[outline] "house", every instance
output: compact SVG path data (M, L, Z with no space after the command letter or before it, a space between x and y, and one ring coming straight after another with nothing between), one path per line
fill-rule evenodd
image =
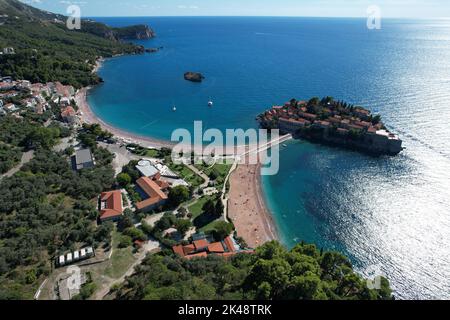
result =
M236 254L241 253L253 253L253 250L240 250L235 244L231 236L226 237L223 241L209 241L206 236L200 236L194 235L192 244L186 245L178 245L173 247L172 249L174 253L186 259L200 258L204 258L211 254L218 255L224 257L230 257Z
M0 75L0 80L5 82L9 82L11 83L13 81L12 76L7 76L1 77Z
M69 98L67 97L62 97L59 102L60 106L63 108L70 106L71 103Z
M163 181L159 180L160 177L159 174L152 179L148 177L142 177L136 181L137 187L137 191L141 196L144 200L136 204L137 209L144 212L150 211L158 207L163 205L167 202L168 198L165 192L169 187L168 183Z
M314 124L315 126L326 130L330 128L331 124L330 122L326 121L316 121Z
M46 104L38 104L35 109L35 110L37 114L43 114L46 110L47 112L48 105Z
M17 81L16 88L19 90L30 90L31 88L31 82L27 80L19 80L21 81Z
M76 112L73 108L73 107L69 105L61 110L61 116L63 120L67 123L72 124L76 124L78 120L77 115L76 117Z
M0 90L2 91L6 91L14 89L15 85L13 83L4 81L5 82L0 82Z
M294 119L288 119L280 118L279 121L279 127L281 132L286 133L294 133L298 131L300 129L310 124L311 122L307 120L303 119L296 120Z
M75 156L72 157L72 164L73 170L77 170L76 171L84 169L93 168L95 165L95 161L93 156L90 150L88 149L83 149L81 150L77 150Z
M368 121L370 119L371 113L370 111L360 107L358 107L354 109L353 114L359 118L364 121Z
M100 221L104 222L107 221L117 221L123 214L123 205L122 194L120 190L114 190L116 191L104 192L100 195L99 200Z
M314 114L302 112L299 112L299 116L310 121L313 121L317 119L317 116Z
M13 103L9 103L5 105L4 104L3 109L6 111L10 112L14 112L18 110L18 109Z
M61 82L57 82L53 83L54 92L60 97L64 97L68 98L74 95L75 93L75 91L73 87L71 86L65 86L60 83Z

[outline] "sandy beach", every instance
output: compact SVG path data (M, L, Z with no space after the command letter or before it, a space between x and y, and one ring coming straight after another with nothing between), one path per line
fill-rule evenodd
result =
M231 187L229 196L228 215L233 222L237 230L238 236L243 237L249 246L255 248L269 241L278 239L276 228L271 214L268 210L264 201L261 186L260 165L239 165L230 178Z

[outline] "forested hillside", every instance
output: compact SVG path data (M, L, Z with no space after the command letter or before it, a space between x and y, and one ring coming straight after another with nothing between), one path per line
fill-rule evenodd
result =
M94 147L94 152L99 164L94 168L76 172L72 170L67 154L63 152L56 153L51 149L61 138L70 134L67 128L59 127L58 123L46 127L25 113L22 119L7 116L0 118L0 145L4 144L14 148L26 148L31 145L35 150L34 158L22 167L18 173L11 177L0 177L0 299L31 299L39 284L51 272L53 258L57 253L83 244L96 245L109 237L102 228L97 228L96 223L98 213L91 199L96 197L100 192L112 186L114 182L114 171L111 166L113 155L103 149ZM51 113L47 113L39 120L44 121L50 117Z
M145 36L152 37L154 32L146 26L133 26L122 29L111 28L103 24L89 21L83 21L81 30L69 30L66 26L66 18L60 15L55 15L36 9L14 0L0 0L0 49L10 47L14 49L15 54L0 55L0 75L8 75L18 79L24 79L36 82L60 81L64 84L69 84L78 88L97 83L101 80L92 71L98 57L109 57L119 54L143 53L144 49L139 46L121 41L121 39Z
M138 269L137 273L130 278L115 294L116 299L176 300L245 299L281 299L285 300L298 299L340 300L345 299L371 300L378 299L391 299L391 291L387 280L382 278L382 290L372 290L367 287L367 282L353 271L351 264L345 256L335 252L322 252L313 245L300 244L290 251L277 242L270 242L257 249L254 255L242 254L228 260L218 257L209 257L205 259L186 260L169 253L158 255L149 256Z

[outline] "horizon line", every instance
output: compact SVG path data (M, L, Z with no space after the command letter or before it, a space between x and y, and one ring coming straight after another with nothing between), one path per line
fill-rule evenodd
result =
M367 19L367 16L305 16L270 15L205 15L142 15L132 15L128 16L110 15L90 15L85 18L209 18L223 17L238 18L316 18L339 19ZM446 17L426 17L402 16L398 17L392 16L381 18L384 20L395 19L399 19L432 20L450 20L450 16Z

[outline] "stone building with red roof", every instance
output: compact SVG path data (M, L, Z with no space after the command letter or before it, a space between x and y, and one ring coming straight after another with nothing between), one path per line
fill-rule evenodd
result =
M102 222L111 221L116 221L122 216L124 211L123 206L122 194L120 190L114 190L116 191L104 192L100 195L99 202L100 219Z
M168 199L166 192L169 188L169 184L160 180L158 175L153 178L146 177L142 177L136 181L137 188L143 199L142 201L137 203L136 206L137 209L142 212L147 212L165 204Z
M236 246L231 236L227 236L223 241L213 242L208 241L206 238L193 241L190 245L177 245L172 248L173 252L182 257L187 259L200 258L204 258L212 254L224 257L230 257L236 254L241 253L254 253L250 250L239 250Z

